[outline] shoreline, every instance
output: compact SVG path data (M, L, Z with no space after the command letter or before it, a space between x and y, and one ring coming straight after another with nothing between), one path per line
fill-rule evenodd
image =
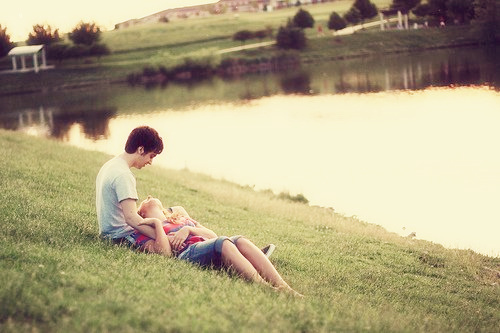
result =
M127 84L127 77L125 74L122 78L95 80L82 81L71 83L65 83L48 87L33 88L25 90L21 90L4 92L0 92L0 97L4 97L33 94L38 93L64 91L69 90L82 89L99 86L106 86L118 84ZM411 49L403 48L396 50L392 50L381 52L360 53L347 55L329 56L322 57L322 60L327 61L344 60L348 60L395 54L405 54L413 52L422 52L443 49L448 49L472 47L481 47L481 43L470 41L456 44L440 45ZM304 51L305 55L300 57L300 65L308 65L317 62L318 59L307 58L307 51ZM19 75L15 73L0 73L0 76ZM488 47L491 45L486 45L483 47ZM219 53L221 52L225 51L220 49ZM265 46L269 46L269 44L265 44ZM214 74L217 76L221 74Z

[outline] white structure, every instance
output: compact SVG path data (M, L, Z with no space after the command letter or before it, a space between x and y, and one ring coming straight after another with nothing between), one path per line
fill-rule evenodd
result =
M46 63L46 57L44 45L33 45L31 46L25 46L13 47L8 54L12 60L13 72L25 72L33 70L38 73L40 69L47 69L49 68ZM26 67L26 57L32 57L33 68ZM18 64L17 59L19 56L21 60L21 68L18 68ZM42 62L39 66L38 59L40 53Z

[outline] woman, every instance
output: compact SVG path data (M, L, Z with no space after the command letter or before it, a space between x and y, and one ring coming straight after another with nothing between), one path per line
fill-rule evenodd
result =
M231 237L219 236L190 217L182 207L175 207L165 210L160 200L150 196L140 204L138 213L144 218L153 218L144 220L143 225L148 225L154 228L156 240L140 234L136 235L138 244L141 250L174 257L198 264L203 267L225 267L233 269L240 275L247 280L264 284L271 284L273 288L290 292L297 296L303 296L291 288L283 279L263 252L249 240L241 236L235 236Z

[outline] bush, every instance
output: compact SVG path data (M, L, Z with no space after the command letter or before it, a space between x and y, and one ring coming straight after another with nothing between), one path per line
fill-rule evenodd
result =
M78 58L87 56L89 53L89 46L88 46L81 44L77 44L66 48L66 49L64 53L64 58Z
M10 40L10 35L6 33L7 28L2 28L1 23L0 26L0 58L3 57L8 54L8 53L14 46L14 42L13 44Z
M91 45L99 41L101 32L99 27L94 23L88 23L80 22L73 30L69 35L69 38L72 40L74 44Z
M88 55L93 56L100 57L104 55L107 55L111 53L110 50L105 44L96 43L92 45L91 45L88 51Z
M66 58L67 54L67 49L71 47L67 44L61 43L55 43L48 46L47 47L47 58L50 59L57 60L55 61L61 62Z
M254 32L254 37L259 39L260 40L264 39L264 38L268 37L269 34L270 36L268 29L264 29L262 30L258 30Z
M359 23L362 19L361 15L358 9L354 7L351 7L349 11L344 15L344 19L351 24L355 25L355 24Z
M374 4L368 0L356 0L353 5L359 12L361 17L361 20L370 19L376 16L378 12L378 10L375 4Z
M255 34L252 32L248 30L243 30L236 32L233 36L233 40L238 41L239 41L242 43L246 42L248 40L253 38Z
M301 50L306 47L306 39L304 31L301 29L289 24L287 27L280 27L278 32L276 41L277 45L280 49L292 49Z
M334 30L336 31L344 29L347 26L347 22L337 13L336 12L332 12L329 19L328 23L328 27L330 30Z
M28 45L36 45L41 44L48 45L59 42L61 39L59 35L58 29L56 29L52 33L52 27L49 25L46 26L38 24L33 26L33 31L29 34L27 42Z
M315 21L311 14L303 9L299 9L299 10L296 14L293 19L293 23L296 27L303 28L312 28L314 25Z

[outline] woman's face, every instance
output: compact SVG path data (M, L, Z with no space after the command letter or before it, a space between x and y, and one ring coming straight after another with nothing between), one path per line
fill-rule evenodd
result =
M159 199L153 198L150 194L139 206L138 213L140 216L144 218L150 216L150 213L155 209L159 209L163 211L163 207L161 202Z

